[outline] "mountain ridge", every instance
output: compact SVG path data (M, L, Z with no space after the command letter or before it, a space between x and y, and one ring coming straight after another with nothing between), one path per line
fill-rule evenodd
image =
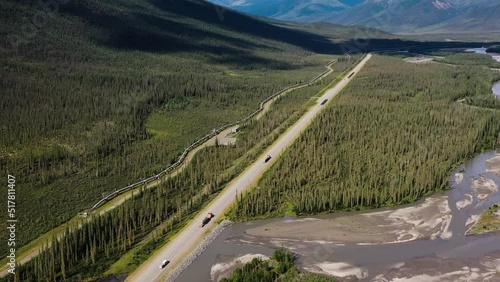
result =
M500 20L497 16L500 12L500 2L492 0L480 0L476 1L466 0L338 0L276 0L272 1L254 0L210 0L211 2L244 12L284 20L303 22L312 22L323 21L337 24L366 26L394 33L412 33L410 34L473 32L490 33L500 30Z

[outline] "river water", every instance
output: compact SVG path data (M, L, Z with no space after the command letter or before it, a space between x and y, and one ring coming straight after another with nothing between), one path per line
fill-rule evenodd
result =
M482 47L480 48L473 48L465 49L466 52L472 52L478 54L483 54L490 55L495 61L500 62L500 54L496 53L492 53L486 52L487 48ZM493 95L500 97L500 81L496 83L492 86ZM444 49L442 50L447 50L445 49ZM464 49L463 49L460 50L464 50Z
M493 85L492 89L493 95L494 95L500 98L500 81L498 82L497 82Z
M292 246L293 251L299 255L297 266L309 270L319 265L335 266L336 271L340 268L345 270L354 265L354 273L360 281L392 281L380 277L389 273L408 268L406 275L412 277L412 273L425 265L430 267L444 263L435 260L451 260L469 259L465 266L475 269L480 269L472 266L480 261L480 256L488 262L494 261L499 268L488 275L494 275L493 281L500 281L500 233L496 232L480 235L464 236L470 226L468 220L479 215L490 206L496 203L500 203L500 178L494 174L486 171L486 161L494 156L496 152L492 151L478 155L472 159L467 161L453 172L450 178L451 189L445 192L431 197L447 197L448 205L451 218L447 229L450 234L447 239L437 238L420 238L412 241L380 244L357 244L353 243L339 244L324 242L270 239L248 236L245 231L249 229L271 223L289 222L295 220L300 224L301 219L281 218L230 225L175 281L185 282L200 281L211 281L210 273L213 265L221 261L221 257L235 257L247 254L259 254L270 256L277 245ZM497 190L493 189L486 195L478 189L473 189L473 183L483 179L490 181ZM446 267L454 264L450 262L439 267L438 273L446 272ZM494 252L496 261L490 257L484 257ZM455 181L457 175L463 176L462 181ZM466 279L465 281L482 281L480 276L479 280ZM439 279L435 281L455 281ZM331 215L332 219L340 215ZM450 270L450 274L458 271ZM424 272L426 276L431 272Z
M500 62L500 54L494 53L490 53L486 52L486 48L471 48L473 49L468 49L465 51L475 52L473 53L482 54L486 54L491 56L495 61ZM497 97L500 97L500 81L494 84L492 88L493 95Z
M466 51L471 52L473 52L477 54L486 54L491 56L495 61L500 62L500 54L494 53L490 53L486 52L486 49L488 49L483 47L481 48L474 48L466 49Z

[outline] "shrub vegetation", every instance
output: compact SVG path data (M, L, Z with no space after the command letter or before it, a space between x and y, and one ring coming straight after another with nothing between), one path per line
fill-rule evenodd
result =
M46 24L29 37L23 37L24 18L30 19L44 10L40 5L46 2L0 0L0 28L3 39L0 43L0 86L2 93L0 104L0 169L16 176L18 183L18 212L24 219L18 223L17 247L21 247L31 240L68 220L110 192L158 172L174 162L184 148L216 127L242 118L255 110L260 102L279 88L310 79L323 71L323 65L336 56L314 54L307 45L322 38L309 33L282 28L229 11L224 12L225 21L221 22L214 7L206 1L112 1L76 0L60 5L57 11L48 14ZM11 43L19 38L27 39L15 49ZM1 245L0 256L6 255L6 245ZM271 39L275 34L283 34L276 40ZM258 26L261 33L251 29Z
M412 202L428 194L448 188L449 173L461 162L479 152L500 146L500 111L470 106L456 100L480 98L490 95L490 84L493 79L492 73L481 68L455 67L434 64L420 65L406 63L398 58L374 56L351 84L347 86L336 100L325 110L284 154L258 184L259 188L238 199L233 211L236 219L243 220L282 214L289 209L299 215L368 207L372 208Z
M274 102L269 112L257 121L252 121L240 128L238 142L232 146L220 146L208 147L198 152L187 168L177 176L167 179L155 189L142 190L140 194L104 215L95 217L75 230L67 230L61 235L62 239L52 238L50 245L37 256L16 270L16 276L8 276L0 281L16 279L24 281L78 281L103 277L105 272L109 274L109 268L119 260L124 267L113 270L111 274L121 274L131 272L157 248L162 245L198 211L222 189L224 185L240 172L305 111L312 96L328 85L329 81L347 68L354 60L348 61L341 60L334 67L334 72L327 78L318 82L312 86L286 94ZM126 255L132 249L134 253L131 257Z
M294 265L295 258L293 254L287 250L283 249L277 249L269 260L263 260L259 258L255 258L250 262L246 264L241 268L236 269L229 277L221 279L221 282L247 282L251 281L274 282L282 281L297 282L332 282L336 281L334 278L321 275L303 272L298 270Z
M500 53L500 45L493 45L495 46L488 47L486 50L486 52L495 53Z
M479 66L485 66L493 68L500 68L500 62L495 61L490 55L485 54L463 53L454 53L445 57L445 58L438 61L453 64L458 65Z

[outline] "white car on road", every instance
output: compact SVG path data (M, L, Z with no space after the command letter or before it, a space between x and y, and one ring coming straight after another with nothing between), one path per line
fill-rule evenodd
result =
M171 262L167 260L163 260L162 264L158 267L161 269L162 269L166 267L166 266Z

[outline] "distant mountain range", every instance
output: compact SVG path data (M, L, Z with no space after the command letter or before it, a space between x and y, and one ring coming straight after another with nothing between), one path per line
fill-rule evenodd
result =
M347 25L358 25L372 27L395 33L442 33L461 33L496 32L500 31L500 0L495 0L209 0L214 3L244 12L278 19L303 22L314 22L321 21Z

